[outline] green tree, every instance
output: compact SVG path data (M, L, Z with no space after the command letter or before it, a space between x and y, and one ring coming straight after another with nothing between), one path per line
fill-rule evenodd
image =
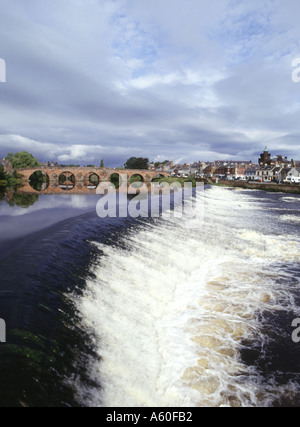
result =
M14 154L12 153L8 153L7 157L6 155L6 160L9 160L11 162L14 156Z
M35 190L40 191L43 189L47 188L49 185L49 176L46 174L40 171L37 171L33 173L30 178L30 184Z
M129 159L128 159L124 166L126 170L127 169L141 169L143 170L148 169L149 165L149 159L147 158L139 158L133 157Z
M163 161L165 162L154 162L154 166L157 168L164 165L168 163L170 163L170 161L168 160Z
M1 163L0 165L0 181L4 180L6 179L6 175L4 169L4 167Z
M25 151L21 151L23 152L14 153L16 154L9 153L6 159L10 161L14 169L28 168L32 168L40 166L40 164L36 158L31 154Z
M104 160L101 160L100 168L104 168Z

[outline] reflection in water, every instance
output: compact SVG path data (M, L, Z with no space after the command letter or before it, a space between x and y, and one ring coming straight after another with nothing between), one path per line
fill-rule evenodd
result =
M37 191L42 191L46 190L49 186L49 177L45 172L39 171L35 171L31 176L29 181L32 188Z
M11 207L20 207L26 209L32 206L37 202L39 198L39 194L27 194L18 192L17 188L12 188L0 187L0 204L4 201Z
M15 193L11 192L4 200L0 205L0 220L1 226L0 243L6 240L11 240L25 236L50 227L55 224L61 223L74 217L74 215L80 215L90 214L96 217L96 206L99 199L99 195L76 195L65 192L57 195L29 194Z
M5 192L6 188L5 187L1 187L0 185L0 204L4 199L6 194Z
M27 209L33 205L38 201L39 197L38 195L34 194L21 194L23 193L14 192L12 196L13 197L7 198L7 203L12 207L16 206L19 207Z
M65 184L58 186L63 190L68 191L73 189L74 187L74 185L72 184Z

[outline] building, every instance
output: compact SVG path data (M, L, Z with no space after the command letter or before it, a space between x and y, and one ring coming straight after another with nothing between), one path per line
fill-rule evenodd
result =
M250 166L252 165L252 161L233 160L218 160L213 162L216 167L225 166L239 166L237 167L246 166Z
M218 178L223 179L230 180L245 179L245 173L248 168L252 166L252 162L250 161L232 161L226 160L228 161L215 161L214 164L216 169L215 170L213 174Z
M273 166L269 165L271 166L267 166L258 168L257 173L257 177L256 181L267 182L279 182L280 180L280 173L282 169L281 167Z
M273 175L272 180L275 182L279 183L281 180L280 176L282 168L282 166L275 166L272 171Z
M164 171L166 172L170 172L171 169L174 165L173 161L169 162L164 165Z
M5 159L6 158L2 158L1 160L0 158L0 163L4 168L4 172L7 174L12 175L14 173L14 169L10 161Z
M259 165L261 166L265 166L270 165L271 161L271 155L267 147L265 147L265 149L263 153L261 154L259 159L258 160Z
M168 172L172 177L187 177L192 176L196 178L217 178L229 180L244 180L262 182L282 182L288 179L300 178L300 161L294 160L289 160L281 155L272 156L267 147L260 156L258 165L253 164L252 161L226 160L217 160L213 162L206 162L197 161L191 164L175 164L172 162L158 164L152 163L149 165L149 169L152 170Z
M253 166L247 168L245 172L245 176L246 180L251 181L257 181L259 180L258 175L259 177L259 166L255 165L251 165Z
M300 176L300 168L283 168L281 171L280 176L280 180L283 182L291 182L295 181L295 178L299 178Z
M207 166L203 171L203 173L204 177L208 178L212 178L217 168L214 164L211 164Z
M191 169L190 165L185 164L181 166L178 171L178 176L181 177L189 177L191 174Z

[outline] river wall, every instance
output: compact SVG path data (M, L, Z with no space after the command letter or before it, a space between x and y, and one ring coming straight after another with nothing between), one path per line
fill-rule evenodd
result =
M300 194L300 185L284 184L263 183L259 183L255 182L255 183L239 181L219 180L218 184L217 185L233 187L244 188L249 189L262 190L272 192L279 192L296 194Z

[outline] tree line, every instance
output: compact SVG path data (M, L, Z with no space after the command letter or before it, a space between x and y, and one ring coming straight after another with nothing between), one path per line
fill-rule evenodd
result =
M20 184L20 179L18 178L17 169L32 167L32 168L39 167L40 165L39 161L31 154L25 151L21 151L23 152L18 152L14 154L10 152L0 163L0 185L3 187L11 187Z

